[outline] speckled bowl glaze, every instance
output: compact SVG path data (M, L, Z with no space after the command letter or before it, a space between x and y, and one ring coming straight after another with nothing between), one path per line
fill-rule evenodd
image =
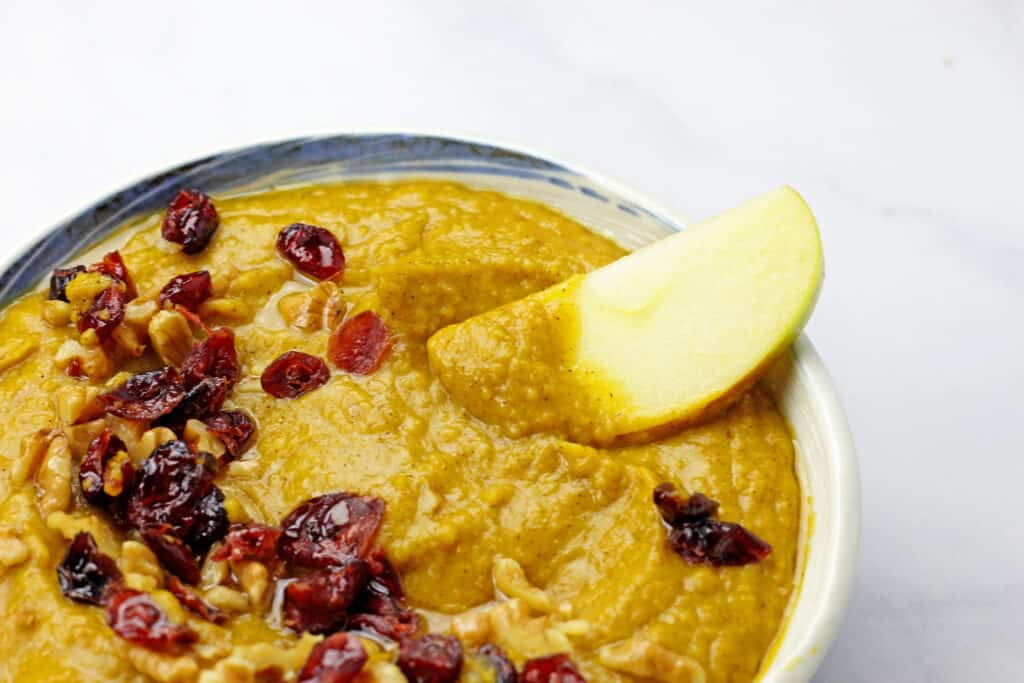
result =
M162 209L181 187L199 187L212 194L242 194L281 186L351 179L387 181L414 178L447 179L535 200L556 208L631 250L685 227L683 222L636 192L594 173L501 145L427 134L388 133L311 137L257 145L196 160L149 177L107 197L47 232L41 239L6 264L0 276L0 304L6 304L21 293L38 285L51 269L67 261L70 255L93 245L135 215ZM798 452L798 471L805 495L804 516L803 570L783 628L758 679L770 683L809 681L834 637L849 596L858 545L860 504L858 475L853 444L836 391L824 365L808 339L802 335L790 352L770 371L767 380L792 429Z

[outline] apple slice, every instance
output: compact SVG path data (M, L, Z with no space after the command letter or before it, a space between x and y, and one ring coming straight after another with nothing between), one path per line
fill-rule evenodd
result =
M818 228L808 207L796 191L785 186L624 257L607 266L438 331L427 342L431 366L451 395L474 415L515 435L549 431L579 442L609 445L641 441L707 418L733 403L796 338L814 307L824 271Z

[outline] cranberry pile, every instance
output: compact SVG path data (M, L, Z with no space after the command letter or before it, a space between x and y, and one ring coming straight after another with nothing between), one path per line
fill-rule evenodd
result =
M668 539L672 548L690 564L716 566L741 566L757 562L767 557L772 551L771 546L740 525L714 519L720 504L698 492L686 498L679 494L671 483L663 483L655 488L653 498L662 518L669 528Z
M139 464L128 457L126 444L108 426L90 443L76 475L83 500L105 512L119 529L142 540L166 570L166 589L193 615L216 624L227 624L230 616L207 603L193 586L201 580L200 566L208 555L214 561L263 563L279 590L273 619L295 633L308 632L327 636L312 651L297 680L307 683L348 683L358 675L369 657L353 631L397 642L397 665L411 683L455 683L467 657L493 670L495 683L516 683L521 676L505 653L490 643L468 654L453 636L422 633L422 623L407 605L399 576L376 540L386 509L381 499L349 492L328 493L303 502L281 520L280 526L229 523L223 493L216 483L220 462L184 440L185 423L195 418L224 444L224 462L241 456L253 440L257 425L247 413L223 407L242 374L233 331L227 327L209 328L200 317L201 305L214 294L210 272L202 270L173 277L156 296L160 307L178 311L204 335L177 366L167 365L137 373L99 397L106 414L172 430L178 438L158 446ZM162 653L179 654L199 638L195 630L172 621L150 594L127 587L115 560L102 552L89 532L74 537L56 571L61 590L69 600L105 608L108 625L124 640ZM108 351L113 333L125 318L125 304L139 295L122 257L114 250L95 265L55 269L50 282L49 298L68 302L68 285L81 273L96 272L108 277L110 283L73 317L80 332L91 328ZM378 370L391 348L391 333L376 312L364 311L351 317L331 333L325 355L339 370L364 376ZM314 278L341 280L346 262L339 241L326 229L296 222L280 231L276 249L302 272ZM219 226L219 216L211 198L197 190L182 190L172 199L162 225L162 235L189 255L203 251ZM260 377L263 390L276 398L297 398L329 382L330 370L323 358L291 350L269 364ZM521 677L533 683L576 683L584 679L565 654L527 661ZM82 364L71 363L68 373L80 377Z

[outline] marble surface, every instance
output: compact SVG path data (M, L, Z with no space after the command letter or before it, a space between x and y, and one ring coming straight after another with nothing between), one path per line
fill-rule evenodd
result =
M37 0L0 4L0 136L1 257L5 258L47 227L96 198L158 168L224 148L299 134L360 129L439 129L521 143L611 174L692 217L704 217L760 191L788 181L804 193L822 224L828 268L825 290L809 330L841 388L859 449L864 490L862 553L849 615L817 681L1014 681L1024 679L1024 553L1021 549L1024 403L1018 386L1024 381L1024 5L1015 0L828 3L583 2L290 3L287 10L257 3L54 3Z

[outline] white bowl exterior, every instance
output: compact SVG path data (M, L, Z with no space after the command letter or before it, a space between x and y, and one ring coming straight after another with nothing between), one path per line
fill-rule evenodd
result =
M835 635L849 597L859 540L860 488L853 443L835 388L818 354L805 336L799 338L791 351L770 371L766 380L792 429L797 452L797 468L802 487L805 537L802 577L789 607L786 621L758 678L764 683L798 683L810 680ZM238 194L298 183L365 179L382 181L418 178L445 179L526 198L552 206L631 250L665 235L686 223L635 191L593 172L553 160L550 156L532 153L518 145L473 141L467 144L517 151L563 166L563 170L543 169L547 181L471 170L439 170L428 163L421 169L416 162L404 162L374 171L372 167L348 168L344 162L311 169L261 176L225 189L203 188L220 194ZM21 263L33 247L4 260L0 272L28 267ZM123 222L133 215L131 203L110 221ZM438 134L440 141L467 142ZM75 249L91 246L86 242Z

